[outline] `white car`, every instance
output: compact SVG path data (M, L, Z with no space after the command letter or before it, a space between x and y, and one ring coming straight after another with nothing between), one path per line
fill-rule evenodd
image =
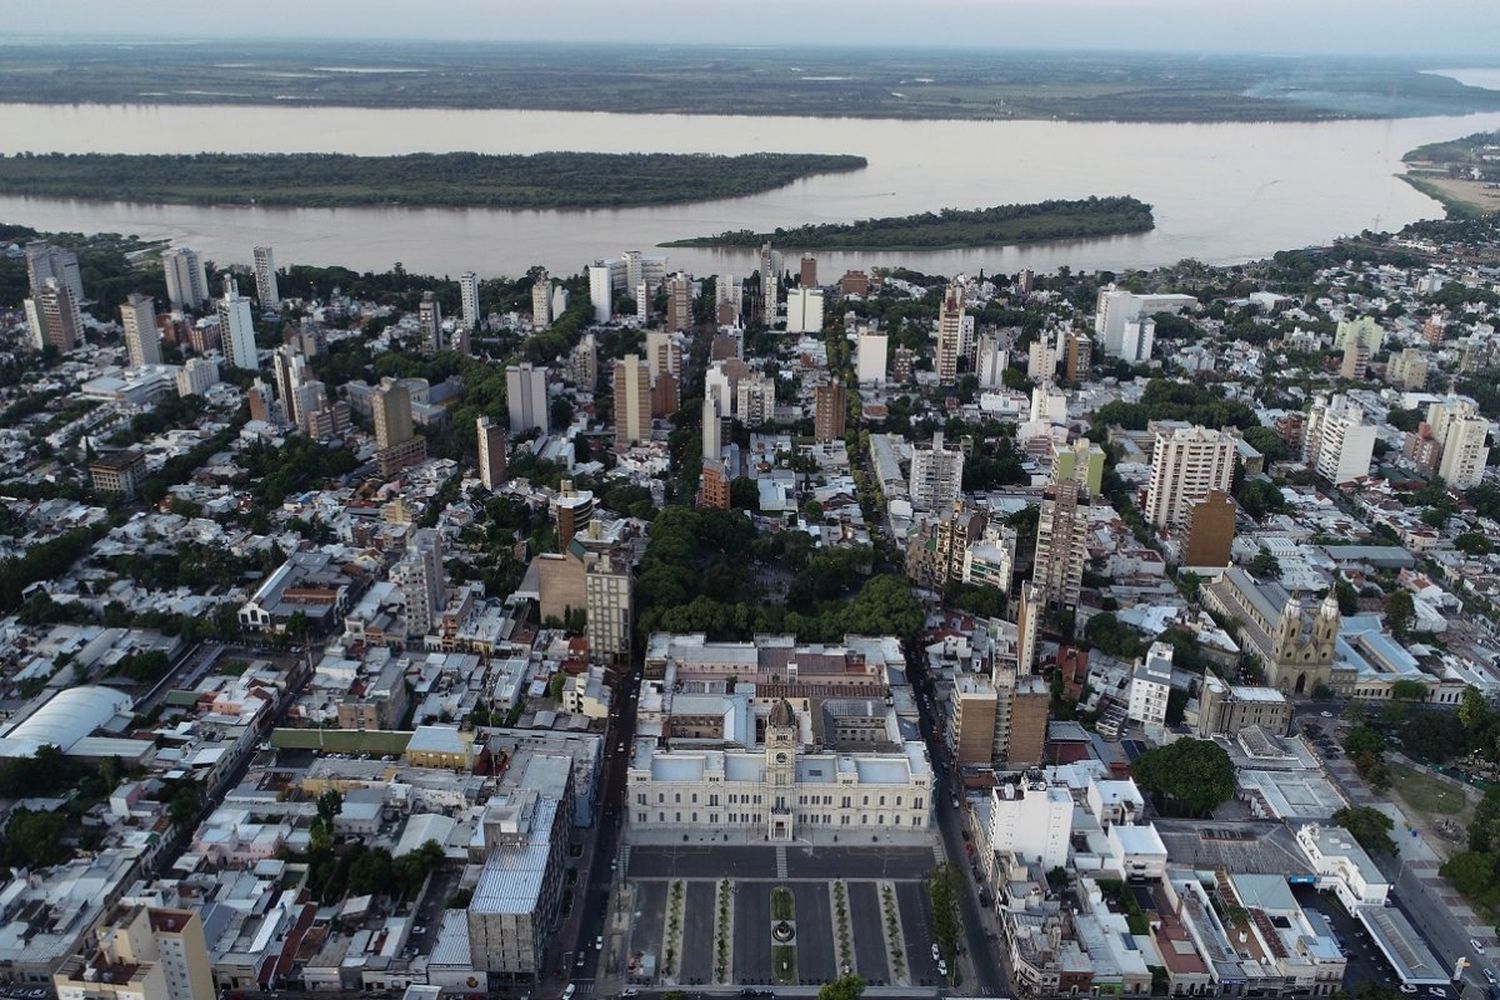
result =
M1494 972L1488 969L1483 969L1482 972L1487 982L1492 986L1497 985L1497 978Z
M936 962L942 961L940 950L937 944L933 943L931 946L932 959Z
M1476 938L1471 938L1469 944L1475 953L1481 955L1485 954L1485 949L1481 941Z
M602 950L604 940L602 936L596 936L595 946L596 950Z
M1447 997L1448 993L1446 989L1440 986L1430 986L1427 990L1428 996L1439 997Z
M948 968L945 961L939 959L937 965L940 976L947 978L949 973Z
M1414 994L1418 992L1418 988L1412 984L1402 983L1399 988L1402 993L1410 994Z
M572 1000L573 997L576 991L576 985L570 982L565 988L562 994L562 1000Z

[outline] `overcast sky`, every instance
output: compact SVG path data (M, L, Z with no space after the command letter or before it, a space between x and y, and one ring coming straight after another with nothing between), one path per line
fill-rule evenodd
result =
M8 33L52 35L198 37L230 33L237 37L381 38L754 44L826 43L1257 52L1326 52L1424 56L1500 55L1500 0L803 0L399 0L262 0L234 6L183 0L0 0Z

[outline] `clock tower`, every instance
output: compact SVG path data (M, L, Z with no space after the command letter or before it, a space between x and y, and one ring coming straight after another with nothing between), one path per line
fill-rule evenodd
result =
M796 758L798 739L798 725L795 711L784 697L772 709L767 721L765 732L766 769L765 773L768 828L768 838L774 840L790 840L793 835L794 812L793 808L796 785Z

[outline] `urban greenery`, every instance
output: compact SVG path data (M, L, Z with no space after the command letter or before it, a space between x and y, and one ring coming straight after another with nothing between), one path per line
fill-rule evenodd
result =
M792 249L892 250L923 250L1005 245L1144 232L1154 228L1151 206L1132 197L1122 196L1007 205L969 210L949 208L929 213L776 229L769 233L740 230L661 244L670 247L757 247L768 241Z
M708 154L551 152L526 155L498 155L458 152L375 156L320 153L79 154L23 153L0 157L0 194L40 197L77 198L173 204L304 207L396 206L534 209L626 207L735 198L767 191L815 174L863 169L868 163L863 157L844 155L761 153L727 156Z
M1171 807L1168 811L1205 818L1220 804L1233 796L1235 788L1235 768L1226 751L1216 743L1207 740L1181 739L1170 744L1150 750L1140 755L1132 766L1135 781L1142 790L1154 794L1159 807Z

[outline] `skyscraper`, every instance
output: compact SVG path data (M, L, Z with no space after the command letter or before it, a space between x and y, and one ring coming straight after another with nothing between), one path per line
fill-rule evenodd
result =
M1154 443L1151 477L1144 514L1148 523L1159 528L1185 528L1188 524L1192 509L1206 498L1211 491L1229 492L1233 474L1237 439L1222 431L1195 426L1158 432Z
M237 283L231 275L224 275L224 293L217 304L221 343L227 363L231 366L247 370L258 370L259 364L250 301L239 294Z
M816 257L810 253L804 253L800 261L799 284L806 289L817 286L818 271Z
M617 446L626 446L649 440L651 435L650 369L647 362L631 354L615 362L613 381L615 440Z
M694 282L692 276L683 272L675 272L666 281L667 299L666 326L668 332L673 333L690 330L693 326L693 296Z
M418 327L423 351L430 354L444 350L446 346L443 335L441 306L433 291L423 291L418 310Z
M124 340L130 365L135 367L161 364L160 337L155 320L154 300L149 296L132 292L120 309Z
M414 434L409 390L400 379L384 378L372 394L372 414L377 446L381 451L400 445L412 439Z
M980 336L977 343L975 369L979 387L993 389L1002 387L1004 371L1009 366L1009 352L1005 345L1006 341L996 333L988 332Z
M522 435L535 428L543 435L549 434L549 407L547 393L548 371L547 367L534 367L529 363L507 366L506 375L509 430L510 435Z
M957 368L963 334L964 308L964 290L961 284L949 284L939 311L935 364L939 385L950 386L957 383Z
M485 488L493 491L506 481L506 436L504 428L494 422L487 416L479 416L476 422L479 476Z
M1083 574L1088 558L1087 547L1088 527L1086 511L1080 510L1080 484L1070 479L1053 483L1044 492L1039 515L1033 579L1033 592L1042 603L1064 610L1076 609L1080 597Z
M1309 410L1304 435L1303 459L1317 474L1336 486L1369 474L1377 428L1365 422L1364 409L1339 393L1328 399L1318 399Z
M1150 344L1144 324L1150 322L1150 317L1162 312L1177 313L1197 306L1197 300L1190 296L1178 294L1135 294L1111 284L1100 289L1096 301L1095 334L1105 355L1135 362L1150 354ZM1150 328L1154 334L1154 322Z
M1213 490L1191 510L1187 539L1182 560L1182 566L1218 568L1228 566L1231 559L1231 549L1235 534L1236 520L1234 503L1225 492Z
M552 290L550 276L546 270L541 270L536 277L532 289L532 326L534 331L541 332L550 327L553 321L552 308Z
M787 312L786 329L788 333L806 333L819 334L823 331L824 317L824 298L822 289L814 286L807 286L791 290L787 297Z
M1074 331L1068 334L1065 367L1065 377L1070 382L1081 382L1088 375L1092 361L1092 352L1093 342L1085 331Z
M666 374L681 379L683 355L681 338L675 333L655 330L646 332L645 344L646 358L653 381Z
M392 570L391 579L402 592L405 604L407 636L424 636L430 633L446 607L446 575L443 560L441 536L435 529L419 529L412 534L405 554Z
M53 246L44 241L36 240L28 243L25 248L29 289L33 296L39 295L48 278L56 279L68 292L75 303L82 304L84 295L77 255L72 251Z
M208 282L204 266L198 253L186 247L176 247L163 252L162 257L169 302L172 309L200 309L209 297Z
M961 492L964 462L964 454L958 450L950 450L945 447L943 432L935 431L930 444L914 444L909 475L909 491L913 509L919 511L940 511L950 509Z
M589 266L588 271L591 304L594 322L599 324L608 323L612 317L613 279L609 265L600 260Z
M817 387L815 391L815 441L821 443L840 440L844 437L848 404L845 387L840 382L831 382Z
M781 253L773 249L771 243L767 242L761 246L759 257L761 289L759 316L764 326L771 327L777 323L781 277L783 269L783 258Z
M1441 442L1442 448L1438 469L1439 476L1449 487L1459 490L1469 489L1480 484L1487 466L1489 451L1487 444L1490 427L1488 419L1479 414L1476 404L1466 398L1447 402L1434 403L1429 406L1427 422L1434 438Z
M636 301L636 318L641 326L649 325L652 308L652 294L651 289L647 282L643 281L634 286Z
M857 377L860 384L884 385L886 380L888 341L888 335L872 333L866 330L860 330L857 340Z
M281 302L279 294L277 277L272 248L268 246L257 246L253 248L254 270L257 300L262 310L279 310Z
M27 302L27 313L34 344L39 350L50 345L63 354L72 351L82 341L81 311L68 286L55 277L46 277L36 298Z
M719 393L706 392L703 405L702 424L702 457L706 461L719 459L722 449L722 425L723 415Z
M462 274L459 281L460 287L461 319L464 329L471 331L480 325L481 319L479 301L479 278L475 272L470 271Z

